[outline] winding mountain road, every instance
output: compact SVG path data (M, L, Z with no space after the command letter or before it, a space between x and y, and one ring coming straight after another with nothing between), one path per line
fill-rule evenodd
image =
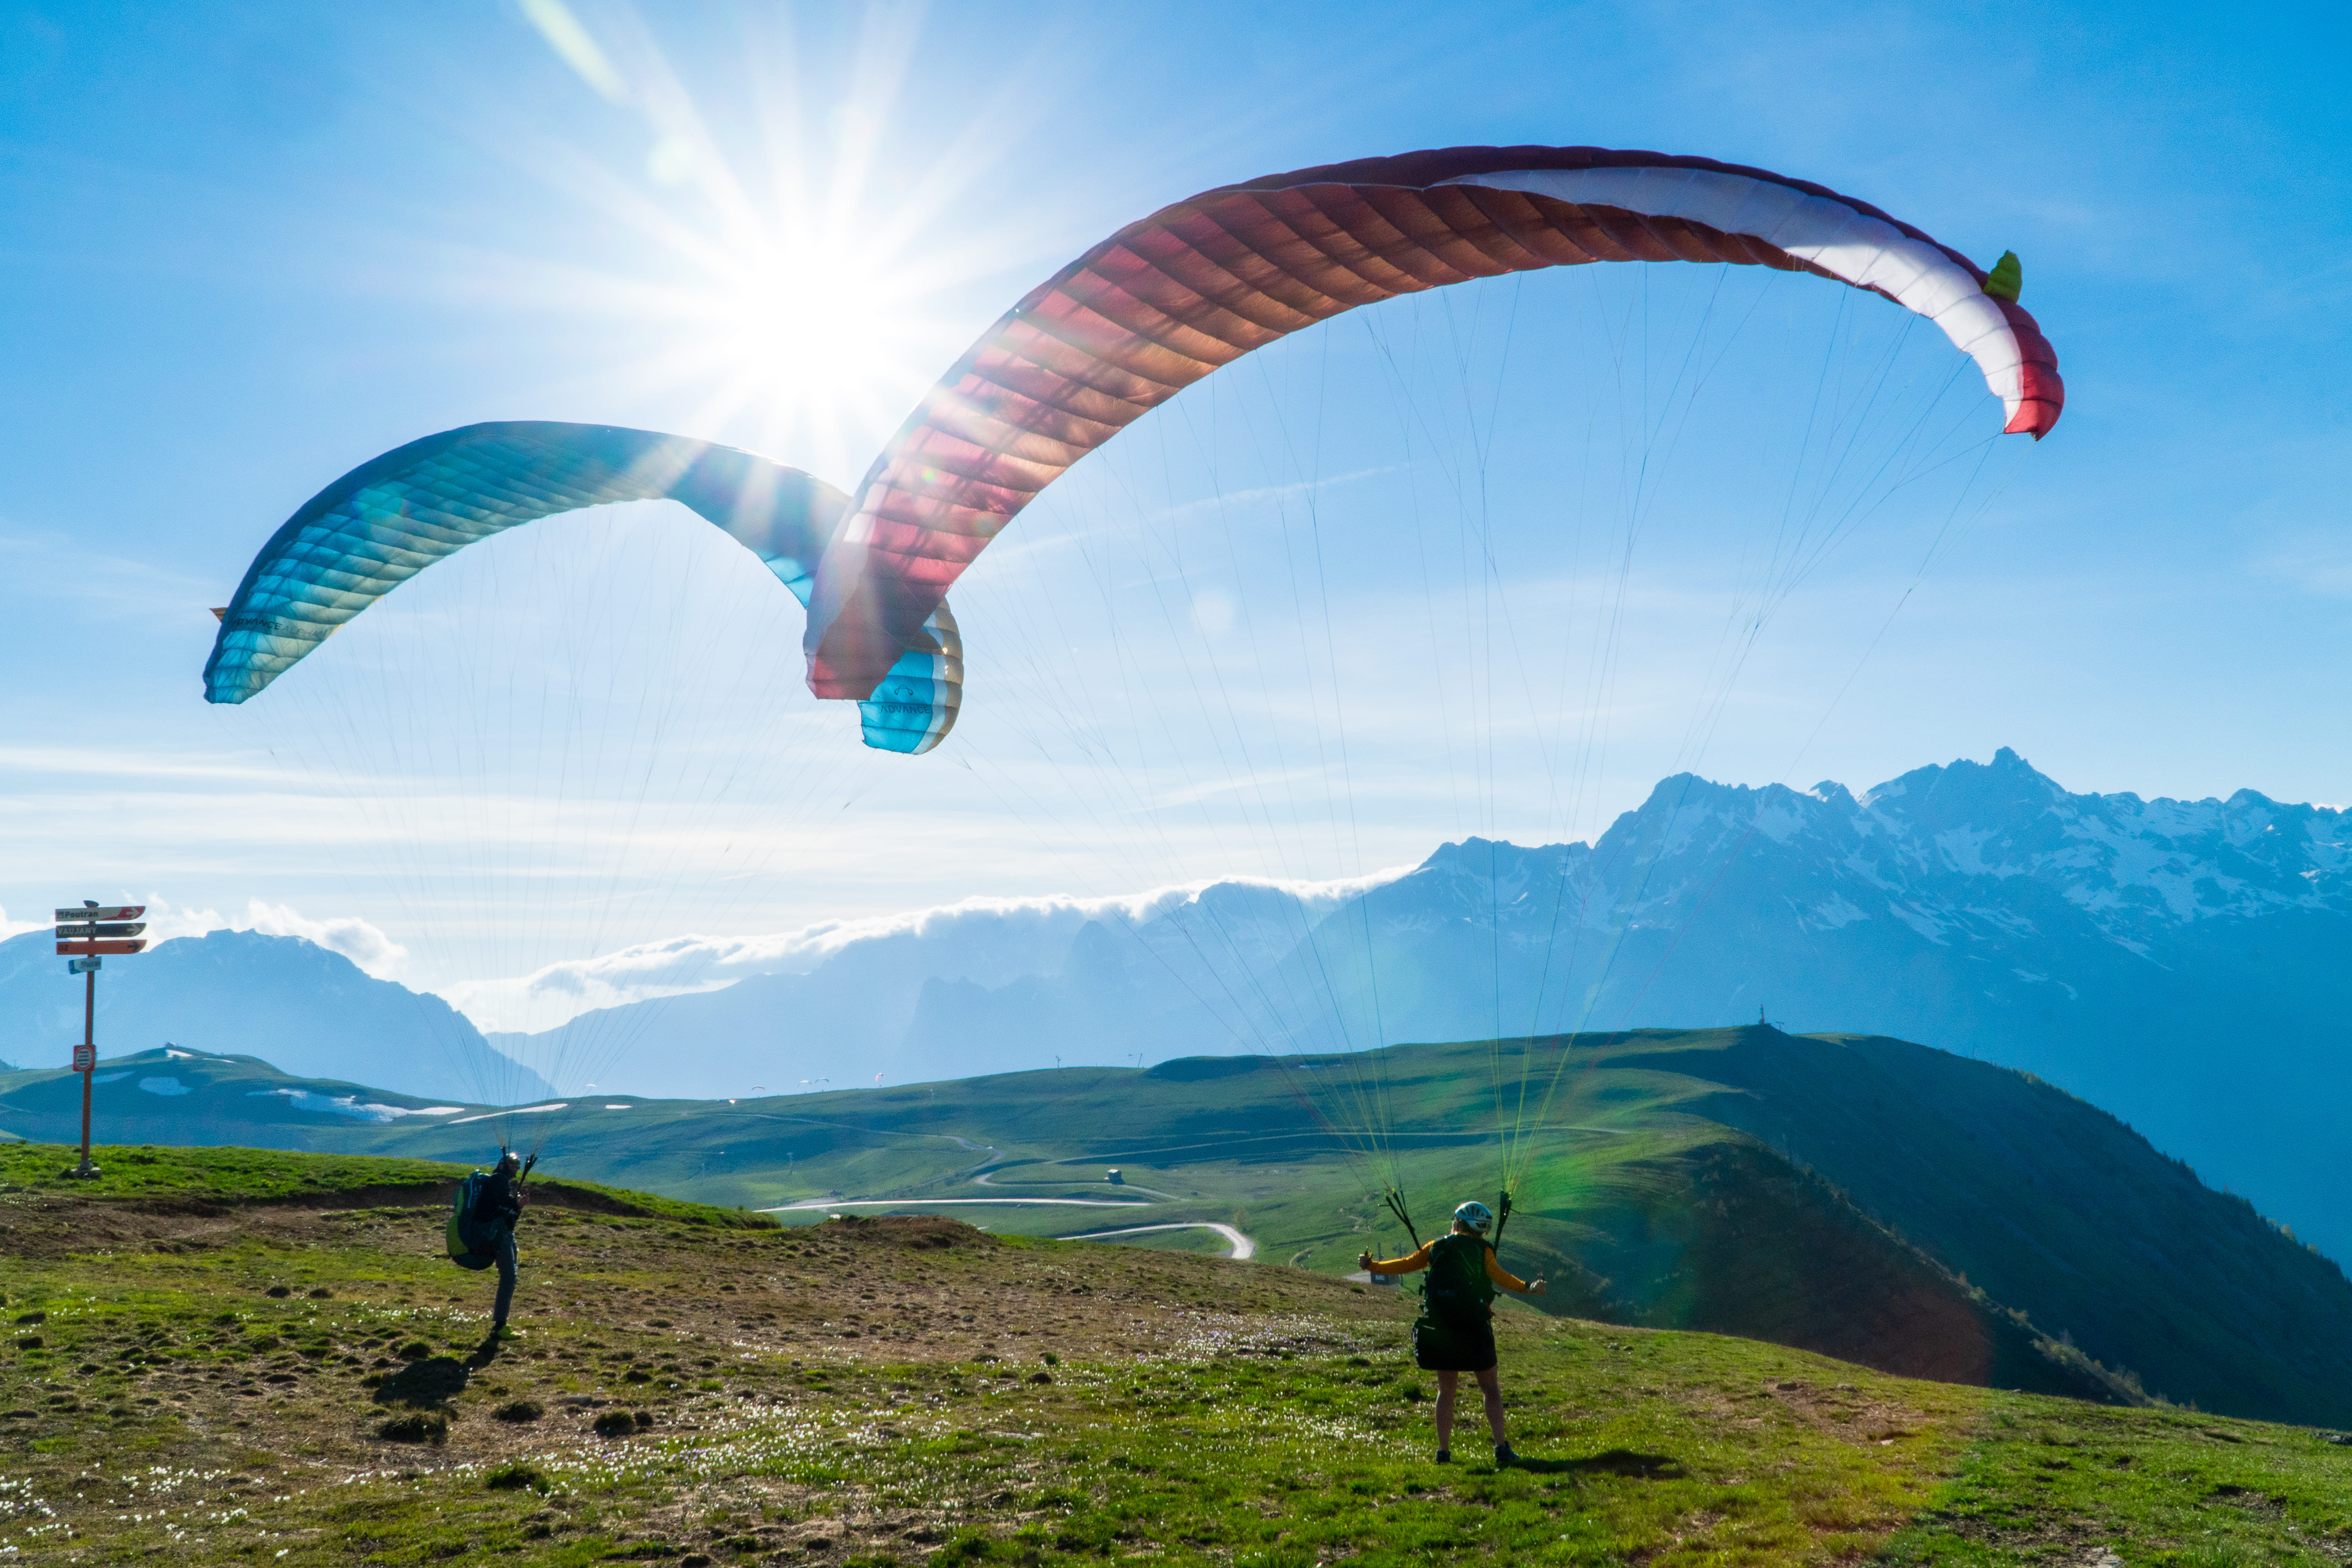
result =
M945 1205L1003 1206L1007 1205L1081 1206L1124 1208L1150 1207L1157 1205L1105 1200L1058 1198L995 1197L992 1198L911 1198L861 1200L821 1199L764 1208L756 1212L775 1213L817 1210L836 1210L861 1206L924 1209Z
M1156 1199L1176 1204L1190 1201L1177 1194L1123 1183L1110 1191L1150 1196L1131 1198L1026 1197L1011 1195L979 1197L906 1197L888 1199L819 1198L764 1208L756 1212L772 1214L871 1208L926 1212L945 1206L1060 1206L1132 1209L1162 1206ZM1254 1259L1258 1243L1237 1227L1223 1223L1182 1221L1119 1227L1057 1237L1067 1240L1093 1240L1167 1230L1206 1229L1218 1233L1227 1243L1231 1260ZM965 1150L986 1152L987 1158L958 1173L974 1185L1002 1191L991 1178L1003 1155L995 1146L980 1145L957 1136L952 1140Z
M1185 1201L1182 1195L1150 1188L1122 1181L1115 1185L1105 1182L1102 1185L1120 1191L1144 1193L1179 1202ZM992 1179L994 1173L989 1168L992 1161L973 1168L971 1179L975 1184L992 1188L998 1184ZM1036 1183L1029 1184L1058 1184L1045 1183ZM1074 1181L1061 1184L1078 1184Z
M1233 1226L1213 1222L1171 1222L1063 1236L1055 1239L1099 1241L1117 1237L1171 1230L1204 1229L1215 1232L1226 1239L1230 1247L1228 1257L1234 1260L1248 1260L1255 1257L1257 1245L1255 1239Z

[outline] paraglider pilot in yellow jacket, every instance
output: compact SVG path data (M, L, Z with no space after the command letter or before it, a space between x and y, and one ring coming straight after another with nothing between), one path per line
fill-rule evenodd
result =
M1417 1364L1438 1374L1440 1391L1435 1411L1438 1463L1450 1461L1450 1440L1459 1374L1467 1370L1478 1380L1498 1464L1507 1465L1517 1458L1507 1439L1490 1305L1497 1288L1520 1294L1544 1294L1546 1281L1523 1282L1502 1268L1486 1235L1494 1219L1485 1205L1471 1201L1456 1208L1451 1233L1399 1259L1374 1260L1368 1250L1360 1257L1359 1265L1373 1273L1391 1277L1427 1269L1423 1310L1413 1330Z

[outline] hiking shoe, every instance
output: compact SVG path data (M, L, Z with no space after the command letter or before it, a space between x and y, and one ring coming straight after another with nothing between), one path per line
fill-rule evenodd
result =
M1433 1461L1438 1464L1449 1464L1451 1460L1450 1449L1441 1448L1436 1451Z
M1496 1444L1495 1450L1495 1462L1498 1468L1507 1467L1517 1462L1519 1458L1508 1443Z

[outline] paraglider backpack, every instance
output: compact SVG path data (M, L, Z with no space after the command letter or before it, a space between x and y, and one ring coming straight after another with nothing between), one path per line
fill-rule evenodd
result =
M1495 1289L1486 1272L1486 1242L1480 1236L1454 1233L1433 1242L1423 1286L1424 1318L1449 1328L1475 1328L1486 1322Z
M487 1173L477 1171L462 1179L457 1186L446 1230L446 1247L450 1259L463 1268L477 1270L488 1268L496 1262L495 1255L488 1251L475 1253L470 1244L476 1233L472 1216L482 1189L490 1178Z

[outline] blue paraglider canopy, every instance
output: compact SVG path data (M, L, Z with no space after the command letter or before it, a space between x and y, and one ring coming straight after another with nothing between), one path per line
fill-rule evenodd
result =
M227 607L205 673L207 701L235 704L255 696L370 605L436 561L515 526L584 507L667 498L688 507L750 549L805 606L816 563L847 508L845 493L811 475L740 449L654 431L554 422L481 423L431 436L375 458L333 482L297 511L258 552ZM953 725L961 693L961 645L952 616L944 605L860 709L866 744L917 754L932 749Z

